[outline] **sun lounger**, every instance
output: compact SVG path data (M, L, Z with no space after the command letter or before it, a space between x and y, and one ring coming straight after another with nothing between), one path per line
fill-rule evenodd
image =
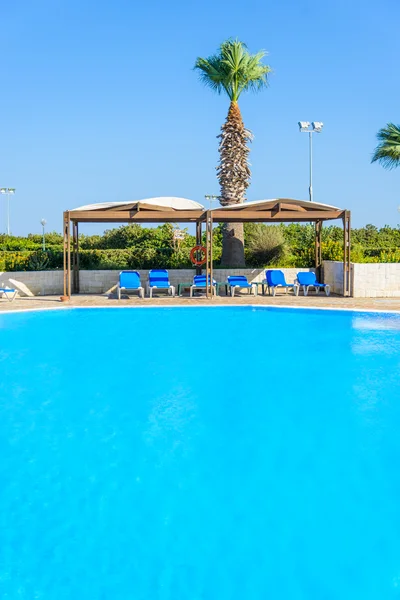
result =
M231 296L234 297L236 289L248 289L249 295L253 291L253 295L257 295L257 286L251 283L249 283L246 277L242 275L237 276L228 276L227 280L227 284L230 289Z
M169 279L168 271L165 269L153 269L149 271L148 289L150 298L152 298L152 294L153 290L160 290L165 291L175 297L175 287L170 284Z
M267 285L269 293L275 296L277 287L284 287L286 294L288 290L292 289L297 297L299 291L299 287L297 283L290 284L286 282L284 274L281 270L266 270L266 279L262 283Z
M15 298L17 294L17 290L12 288L0 288L0 294L5 296L9 302L12 302Z
M194 296L193 295L193 291L197 289L200 289L204 291L206 288L206 275L195 275L193 279L193 283L190 288L190 297ZM212 290L215 295L216 293L216 282L213 278L212 285Z
M128 294L132 292L138 292L138 295L142 298L144 298L144 289L141 285L140 278L140 274L136 271L122 271L119 275L119 283L117 289L117 294L119 301L121 298L121 293Z
M330 293L330 286L327 284L317 282L316 276L314 272L298 272L297 275L297 281L299 285L303 288L304 296L307 296L308 292L310 288L314 288L317 294L319 293L320 289L324 289L327 297Z

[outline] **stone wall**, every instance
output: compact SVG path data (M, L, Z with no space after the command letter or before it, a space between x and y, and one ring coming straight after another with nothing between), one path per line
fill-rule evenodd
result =
M370 263L366 264L351 264L351 289L353 297L400 297L400 263L384 263L377 264ZM1 287L12 287L17 289L20 296L53 295L61 295L63 291L63 271L43 271L23 272L7 272L0 273L0 281ZM117 284L119 271L115 270L93 271L81 270L80 275L80 291L87 294L94 293L100 294L112 292ZM332 293L343 294L343 267L342 262L324 261L323 268L323 280L331 286ZM261 282L265 276L265 269L253 269L214 269L214 277L219 282L225 281L228 275L242 274L246 276L250 282ZM184 269L180 270L169 270L171 283L176 286L180 282L190 282L194 274L194 269ZM283 268L287 282L292 283L298 271L308 271L313 269ZM148 270L141 270L140 274L143 283L147 282Z
M343 262L327 261L323 261L323 282L330 285L330 289L331 293L342 295L343 293Z
M1 287L7 287L16 288L20 296L38 296L60 294L63 292L63 271L57 270L55 271L33 271L11 272L0 272L0 281Z
M0 279L1 287L12 287L17 289L20 296L53 295L61 295L63 291L63 271L6 272L0 273ZM80 292L87 294L93 293L99 294L112 292L117 286L119 270L94 270L90 271L80 270ZM265 277L265 269L214 269L214 278L219 282L226 281L228 275L245 275L250 282L261 282ZM178 270L168 270L171 284L177 286L179 282L191 282L195 273L195 269L182 269ZM287 268L283 270L288 283L292 283L298 271L309 271L310 269ZM148 280L148 270L139 270L143 284Z
M360 264L356 263L352 265L353 267L353 277L352 288L354 297L400 297L400 263L375 263Z
M400 297L400 263L352 263L350 272L351 292L351 296L356 297ZM324 282L330 284L332 293L343 294L343 264L340 262L328 261L324 261L323 267L324 277Z

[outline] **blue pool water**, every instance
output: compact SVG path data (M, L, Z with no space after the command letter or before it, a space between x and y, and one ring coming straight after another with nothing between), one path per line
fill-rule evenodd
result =
M83 309L0 315L0 599L12 600L382 600L400 598L400 316L326 311L229 307L225 308L125 309Z

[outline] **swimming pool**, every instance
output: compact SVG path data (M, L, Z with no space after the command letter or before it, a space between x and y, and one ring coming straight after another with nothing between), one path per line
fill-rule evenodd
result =
M245 307L189 308L78 309L0 315L0 579L1 599L82 600L382 600L400 597L400 391L400 315Z

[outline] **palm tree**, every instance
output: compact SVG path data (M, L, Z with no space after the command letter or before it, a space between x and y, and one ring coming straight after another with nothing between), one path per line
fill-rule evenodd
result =
M219 149L220 158L217 173L221 190L219 199L222 206L227 206L238 203L242 203L245 199L246 191L250 184L251 174L248 159L249 149L247 144L252 138L252 134L244 125L238 103L238 99L243 91L260 91L268 85L267 77L272 68L262 62L267 53L263 50L255 54L250 54L245 44L238 40L230 40L222 42L218 53L207 58L197 58L194 68L200 71L200 78L203 83L219 94L225 91L230 101L229 111L225 123L221 129ZM224 226L223 247L221 263L227 266L241 266L245 265L244 256L244 249L243 224L228 223Z
M384 168L391 169L400 165L400 126L397 126L392 123L388 123L384 128L380 129L377 135L379 142L374 152L371 162L380 162Z

